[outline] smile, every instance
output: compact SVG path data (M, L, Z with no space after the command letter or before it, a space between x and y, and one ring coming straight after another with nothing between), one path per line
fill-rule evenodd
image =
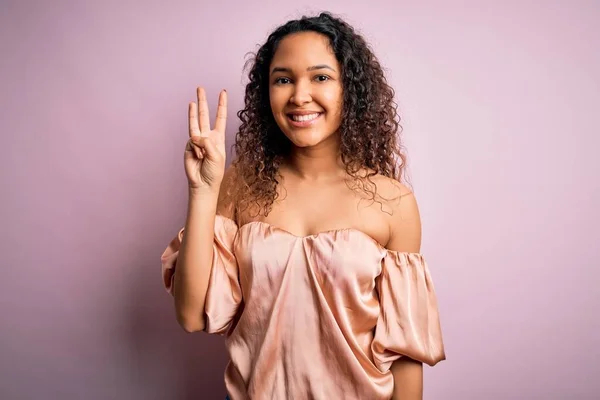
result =
M288 114L288 118L293 126L300 127L304 127L312 125L323 113L312 113L310 114L302 114L304 115L296 114Z

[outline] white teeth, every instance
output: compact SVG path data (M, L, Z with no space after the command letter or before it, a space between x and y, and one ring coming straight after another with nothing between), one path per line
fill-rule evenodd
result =
M319 113L313 113L315 114L301 115L296 115L292 114L291 117L294 121L299 122L304 122L312 120L318 117L319 115Z

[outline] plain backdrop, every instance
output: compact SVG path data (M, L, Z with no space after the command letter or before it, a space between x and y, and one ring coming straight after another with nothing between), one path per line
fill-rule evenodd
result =
M273 1L0 1L0 247L2 275L0 293L0 399L71 399L104 400L223 399L223 373L227 358L221 337L185 334L175 321L172 300L161 285L160 255L184 221L188 197L182 159L187 135L187 105L199 84L207 88L213 116L219 89L226 88L229 94L228 148L239 125L235 112L243 106L246 53L254 51L272 29L291 18L327 9L345 18L369 39L397 93L413 186L421 208L423 223L423 253L428 257L439 299L448 360L425 370L425 399L599 399L600 297L600 179L598 110L600 102L600 1L359 1L329 0L297 2Z

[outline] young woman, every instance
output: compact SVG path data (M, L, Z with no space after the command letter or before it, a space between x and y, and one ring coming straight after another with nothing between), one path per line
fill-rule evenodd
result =
M167 290L174 295L177 320L187 332L201 331L225 335L230 360L224 377L230 399L369 399L422 399L422 363L433 365L445 358L435 294L427 265L420 252L421 232L419 212L413 193L402 183L405 157L400 150L396 105L380 65L364 39L342 20L325 13L292 21L276 29L258 51L252 64L245 96L245 108L238 113L241 123L235 142L236 158L225 172L225 133L227 94L221 91L215 124L212 130L204 89L197 89L198 104L189 104L190 137L185 150L185 169L189 184L189 202L186 223L162 255L163 277Z

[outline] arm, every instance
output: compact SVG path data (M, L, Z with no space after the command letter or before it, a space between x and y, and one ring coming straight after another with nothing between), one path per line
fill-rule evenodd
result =
M204 308L213 258L214 226L220 192L230 192L221 189L226 180L224 175L226 153L225 148L225 131L227 112L227 98L225 90L220 93L214 130L210 126L208 105L204 88L197 88L198 103L189 103L189 136L184 155L184 165L189 184L189 198L187 215L174 278L174 288L173 292L177 319L180 325L188 332L203 330L205 326Z
M422 363L403 356L392 364L391 369L394 379L394 390L392 400L421 400L423 397L423 370Z
M204 192L197 192L190 189L185 229L179 253L176 272L174 276L174 296L177 321L187 332L199 331L204 329L204 322L203 313L213 255L214 226L218 197L218 193Z
M409 191L405 186L400 185L400 197L392 202L393 213L390 217L390 240L387 246L390 250L415 253L420 252L421 242L421 224L419 210L414 194ZM405 356L400 358L392 364L391 369L394 379L394 385L393 400L421 400L423 396L423 370L422 363L411 359Z
M185 226L185 232L183 236L177 263L177 268L174 278L174 293L176 314L178 323L188 332L194 332L204 330L205 326L204 313L205 303L213 257L214 227L216 214L222 215L229 218L233 218L233 200L231 196L231 187L234 183L234 167L229 167L224 176L218 192L190 190L187 216Z

